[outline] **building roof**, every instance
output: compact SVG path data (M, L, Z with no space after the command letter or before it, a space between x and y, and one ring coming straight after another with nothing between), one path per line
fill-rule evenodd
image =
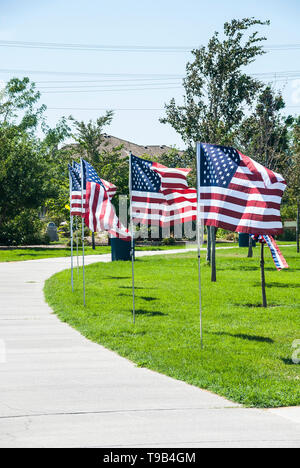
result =
M146 154L153 156L159 156L165 153L170 151L172 148L168 146L164 145L149 145L145 146L136 144L108 134L103 134L103 140L100 146L100 150L105 151L103 150L109 151L118 146L123 145L121 152L122 157L126 157L130 151L135 155L140 157ZM179 151L180 154L184 152Z

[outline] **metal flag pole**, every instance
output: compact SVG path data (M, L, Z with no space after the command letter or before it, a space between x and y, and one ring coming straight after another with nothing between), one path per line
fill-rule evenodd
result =
M85 273L84 254L85 254L84 247L84 217L82 217L82 255L83 275L83 302L84 306L86 305L85 296ZM83 216L83 185L84 181L83 166L83 162L81 157L80 161L81 167L81 213Z
M130 151L129 156L129 185L130 207L130 216L131 238L131 249L132 271L132 286L133 308L133 322L135 325L135 293L134 272L134 244L133 229L132 208L132 177L131 170L132 154Z
M74 292L74 287L73 268L73 217L71 214L72 192L72 180L71 175L69 170L69 177L70 197L70 230L71 250L71 280L72 292Z
M75 225L76 229L76 245L77 261L77 275L79 275L79 257L78 240L78 219L76 215L76 227Z
M79 247L78 230L78 217L76 216L75 218L76 222L75 226L76 232L76 245L77 263L77 276L79 276ZM75 165L75 161L73 161L72 166L74 169Z
M200 191L201 183L200 173L201 161L201 147L199 142L197 142L196 147L197 172L197 226L196 233L197 237L198 255L198 271L199 293L199 302L200 324L200 332L201 350L203 347L203 337L202 316L202 299L201 276L201 255L200 236L201 214L201 208L200 204L201 200L201 195Z

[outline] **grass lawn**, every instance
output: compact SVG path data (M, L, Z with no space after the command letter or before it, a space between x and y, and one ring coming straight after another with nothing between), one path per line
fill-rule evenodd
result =
M46 248L32 248L16 249L0 250L0 262L4 262L21 261L39 259L49 258L64 257L69 257L71 254L71 248L62 248L54 247L50 248L44 247ZM90 247L85 247L85 255L97 255L106 254L111 252L111 246L99 246L94 250ZM164 250L185 248L184 244L178 246L153 246L137 247L136 251L137 250ZM82 251L80 247L79 251L79 255L82 255ZM74 254L76 257L76 246L74 249Z
M270 407L300 405L300 365L292 364L292 342L300 337L300 257L292 247L281 249L290 265L290 269L278 273L267 251L266 274L269 309L260 308L261 298L259 260L259 248L255 248L255 257L251 259L246 258L247 249L222 250L217 252L218 282L213 285L210 281L210 269L202 259L204 350L200 350L199 329L197 263L195 252L172 255L140 258L135 263L136 296L136 325L132 325L131 262L119 262L91 265L86 268L87 308L82 307L82 294L81 279L76 279L75 292L71 293L69 269L64 271L47 280L45 287L46 299L58 316L91 340L99 343L142 366L146 367L202 388L210 390L247 406Z

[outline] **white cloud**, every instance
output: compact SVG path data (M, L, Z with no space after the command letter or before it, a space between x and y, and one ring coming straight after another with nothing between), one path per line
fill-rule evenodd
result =
M292 86L293 90L291 98L292 99L292 103L296 105L299 104L300 104L300 79L296 80L293 80L292 82Z

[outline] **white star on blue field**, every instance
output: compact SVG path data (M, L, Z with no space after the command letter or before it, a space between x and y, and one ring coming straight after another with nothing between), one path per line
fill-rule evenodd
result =
M156 172L151 169L152 165L151 161L144 160L132 155L131 158L131 168L132 186L132 190L136 191L147 192L159 192L161 185L161 181L160 177Z
M98 184L104 188L104 186L100 178L95 170L92 165L87 162L88 161L83 160L84 171L86 175L85 179L86 179L87 182L93 182L97 184Z
M200 180L201 186L212 186L226 188L228 187L240 163L240 155L234 148L214 145L201 143L201 153Z

